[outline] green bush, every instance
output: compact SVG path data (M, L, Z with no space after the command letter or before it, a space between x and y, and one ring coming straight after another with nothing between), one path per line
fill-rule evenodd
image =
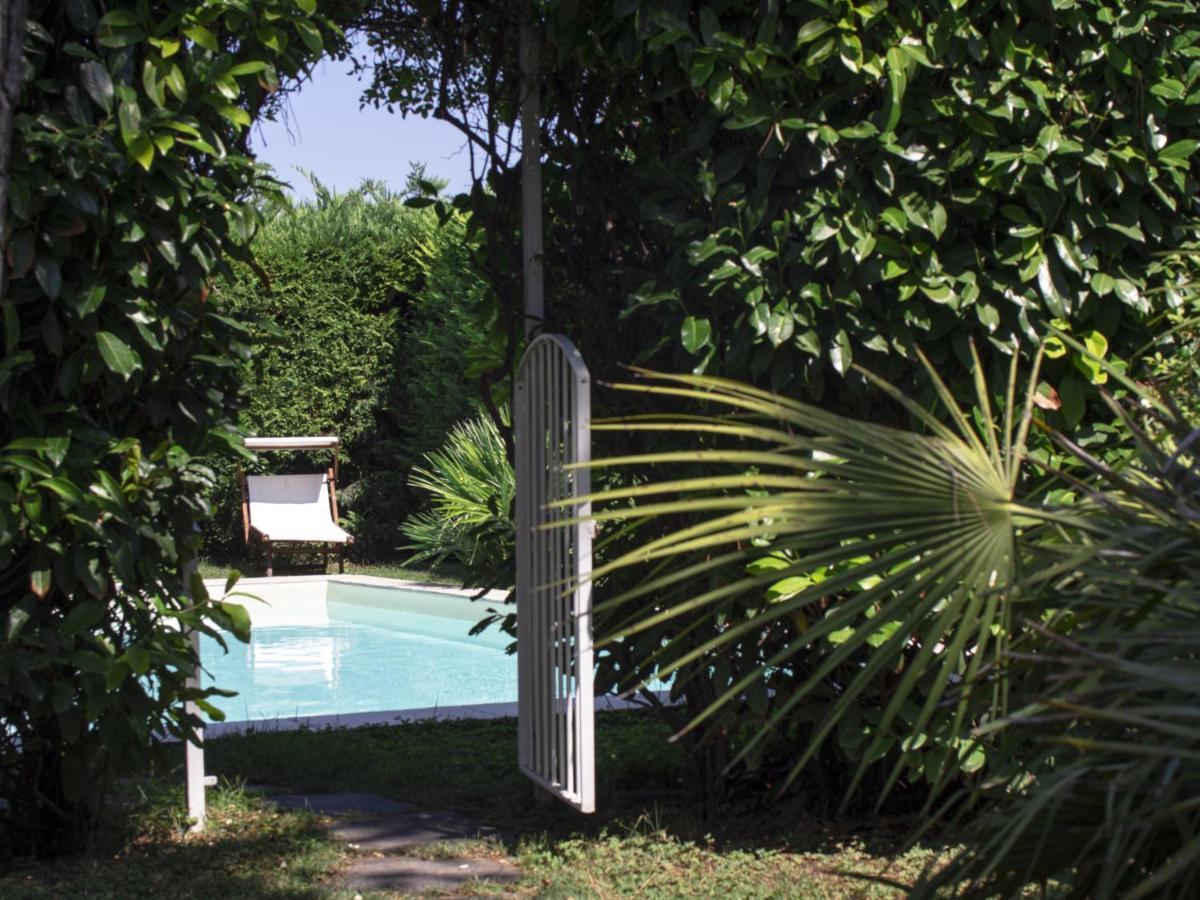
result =
M102 18L92 0L32 3L14 132L6 253L12 279L0 302L4 342L0 368L0 794L10 803L0 823L0 852L50 854L74 849L86 840L114 774L143 764L165 735L180 735L199 720L183 713L182 700L208 696L184 685L196 661L183 627L212 631L215 623L245 635L245 611L209 600L200 581L187 575L200 550L195 527L209 516L210 456L232 454L236 413L243 400L240 362L249 356L249 332L212 303L208 285L227 270L225 254L240 255L260 220L249 198L261 189L260 172L242 150L250 122L286 78L295 78L321 51L325 20L313 16L313 0L109 2Z
M1146 340L1150 313L1175 307L1197 275L1197 257L1182 250L1200 238L1200 212L1192 200L1200 184L1194 158L1200 143L1200 35L1195 4L1002 0L986 2L791 3L761 15L743 3L717 2L690 9L669 0L614 12L595 67L638 70L661 91L659 128L645 129L635 165L645 217L663 225L671 248L665 266L637 292L642 299L671 300L684 312L679 339L703 369L749 375L776 389L790 388L829 401L822 387L850 377L854 359L894 379L912 377L912 347L921 346L936 365L967 368L967 339L973 337L985 356L1010 354L1014 337L1032 349L1049 320L1064 320L1079 334L1097 332L1115 355L1125 358ZM1091 393L1089 378L1069 360L1047 372L1062 395ZM1063 405L1064 424L1073 428L1083 417L1083 402ZM632 59L619 48L633 34L639 39Z
M1152 317L1176 306L1198 273L1200 105L1198 5L1114 0L905 0L862 4L839 0L760 4L671 0L586 4L555 0L540 20L549 325L572 335L597 376L607 377L616 363L651 361L659 369L727 375L878 419L899 414L850 368L858 360L933 405L931 389L911 351L918 346L948 375L967 372L967 342L973 338L991 372L1002 372L1016 336L1027 354L1053 319L1122 360L1150 339ZM480 147L494 147L492 191L476 190L460 202L486 225L488 277L498 287L519 255L519 232L507 215L516 172L484 123L515 118L517 18L495 3L414 4L397 0L373 6L367 23L381 33L371 99L416 110L450 109L451 119L475 123ZM1068 353L1044 370L1063 401L1054 424L1075 428L1099 394L1077 355ZM519 294L498 289L507 316L520 320ZM490 82L469 77L479 69L498 72ZM448 48L439 58L417 48Z
M777 770L782 788L819 761L822 745L836 741L856 764L845 791L865 793L877 810L894 788L922 777L930 784L927 805L964 845L948 865L927 873L918 896L1011 897L1055 881L1079 897L1191 896L1200 867L1195 767L1185 764L1200 752L1195 700L1200 674L1195 647L1200 595L1200 545L1195 527L1200 484L1195 427L1152 393L1109 367L1119 399L1108 398L1135 453L1122 467L1108 466L1060 433L1054 440L1080 466L1078 478L1045 479L1045 465L1028 459L1024 442L1038 413L1033 386L1018 395L1013 367L1006 402L991 421L981 372L976 415L955 407L948 387L938 383L953 424L946 427L884 382L879 385L924 421L925 434L854 420L739 383L696 376L660 376L639 386L643 392L718 406L725 414L687 419L692 432L717 436L727 447L705 454L706 478L685 479L678 451L653 458L668 472L659 480L598 497L596 519L609 523L699 512L666 537L636 548L596 569L597 578L631 565L650 570L644 581L598 605L602 644L642 642L635 679L670 673L710 688L709 704L687 726L714 744L734 743L733 765L759 766L764 743L790 750L789 768ZM677 429L679 415L642 418L642 427Z
M1200 772L1187 762L1200 754L1200 729L1195 728L1200 661L1195 649L1200 635L1200 537L1194 524L1200 516L1200 461L1195 452L1196 424L1168 410L1147 393L1137 392L1126 406L1126 423L1138 438L1138 454L1127 466L1111 468L1064 442L1068 450L1087 461L1090 496L1078 505L1085 527L1070 531L1078 564L1027 569L1019 622L1022 638L1002 664L1011 693L1011 715L982 725L975 734L992 747L988 754L1000 762L962 798L953 828L965 847L941 872L930 872L917 897L942 897L950 884L961 897L1019 896L1031 886L1053 882L1071 886L1066 896L1097 898L1134 897L1184 898L1193 896L1200 873L1200 818L1195 811Z
M401 197L370 181L354 191L334 195L317 182L315 201L283 204L274 209L253 245L256 267L239 266L234 279L217 285L215 299L231 313L263 323L262 344L256 351L247 376L251 399L239 423L247 433L261 435L337 434L343 442L339 510L357 537L353 552L364 558L391 558L401 542L399 525L418 503L407 487L407 470L426 452L436 448L453 425L477 408L477 392L467 379L482 289L470 272L458 222L439 227L434 213L405 208ZM205 544L211 555L230 557L241 552L240 504L232 470L228 466L219 472L217 523ZM263 470L310 464L272 453L255 464Z
M428 562L436 569L445 569L462 577L469 586L512 591L515 574L515 531L514 522L515 474L495 422L482 415L456 425L440 450L426 454L424 466L414 468L409 483L429 495L430 508L409 518L402 527L417 553L412 563Z

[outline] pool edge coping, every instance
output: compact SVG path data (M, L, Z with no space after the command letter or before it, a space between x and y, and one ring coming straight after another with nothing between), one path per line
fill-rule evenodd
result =
M420 721L485 720L517 717L518 702L505 702L367 712L206 723L204 730L204 739L251 733L346 729L377 725L397 725ZM595 698L594 711L600 712L651 708L645 699L625 699L614 696ZM660 702L670 705L669 691L655 692Z
M327 583L331 582L424 591L447 594L474 599L479 591L458 586L430 583L371 575L347 574L319 574L315 574L240 577L234 587L235 591L260 585L312 582ZM501 590L491 590L478 597L479 601L494 602L503 602L511 593ZM224 593L226 579L218 578L203 579L207 590L217 585L220 594Z

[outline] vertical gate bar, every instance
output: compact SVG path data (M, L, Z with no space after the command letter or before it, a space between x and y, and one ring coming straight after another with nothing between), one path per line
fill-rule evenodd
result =
M527 484L524 468L523 409L525 367L523 363L518 370L513 396L513 422L515 497L515 538L516 560L515 586L517 626L518 710L518 762L521 767L528 766L527 743L528 715L526 710L529 694L525 680L527 675L528 653L526 648L527 636L527 627L524 620L526 609L524 582L525 568L522 557L527 544L524 539L524 512L523 493Z
M528 522L529 610L532 655L530 668L531 694L531 764L534 772L540 771L541 748L540 743L540 660L542 653L542 634L537 602L537 535L536 528L538 512L537 452L537 406L540 393L537 362L540 351L536 346L530 354L528 371L529 395L527 401L529 409L527 420L528 434L528 451L529 518Z
M546 432L549 423L547 389L551 348L543 345L539 358L539 383L542 393L539 404L538 444L540 453L538 480L540 486L538 520L539 582L537 588L538 608L542 623L540 634L549 641L542 651L542 667L540 691L543 705L542 716L543 730L542 741L544 753L542 776L552 776L555 751L553 740L553 696L551 692L553 636L552 610L549 605L546 587L550 570L550 562L544 526L547 519L546 504L549 498L549 481L548 472L550 461Z
M568 644L571 632L571 624L563 609L563 599L566 594L566 586L562 583L568 569L564 552L563 539L567 529L561 527L554 529L554 552L558 558L557 573L558 586L554 592L554 612L558 621L558 651L557 656L558 676L556 683L558 690L558 735L559 757L558 776L559 784L566 788L566 772L571 762L570 746L566 732L566 686L564 680L569 649ZM554 446L556 450L557 464L554 476L554 491L559 499L567 499L563 488L566 436L563 382L565 363L562 352L554 355ZM564 520L563 510L559 510L558 520Z
M544 351L540 345L533 359L537 396L533 406L532 437L533 447L531 483L535 486L533 516L534 581L531 589L532 605L535 615L535 630L539 647L536 660L536 698L537 708L535 719L538 728L536 772L544 776L547 760L545 737L545 685L546 627L541 589L544 575L542 561L542 534L539 528L543 517L544 489Z
M566 538L570 527L560 525L555 534L556 547L560 558L559 571L559 586L556 596L556 607L560 623L559 671L559 687L561 699L560 743L563 748L563 763L561 769L561 779L564 790L570 792L570 770L573 765L573 756L569 732L570 718L569 712L571 699L569 687L569 671L572 652L571 641L574 625L566 610L570 587L566 582L570 575L571 569ZM558 443L558 474L556 488L560 499L570 499L566 488L567 474L567 451L570 438L570 425L567 407L567 391L566 386L568 363L560 351L556 356L557 360L556 385L558 417L557 439ZM573 508L563 508L558 511L560 522L573 516Z
M569 591L563 600L571 632L569 668L571 703L572 710L575 714L570 719L568 740L572 750L571 766L568 775L568 790L573 797L578 795L580 782L578 776L579 750L577 744L578 712L577 651L578 647L577 624L574 617L574 603L577 587L574 576ZM572 371L568 365L564 374L564 395L571 427L564 436L564 454L569 464L574 463L573 435L578 425L575 403L575 385ZM577 548L574 541L574 525L564 530L564 538L570 554L572 576L577 574L575 563ZM564 489L574 498L575 474L572 470ZM577 506L571 506L571 517L577 515Z
M516 481L517 555L517 575L518 701L518 738L519 764L527 769L532 767L532 736L531 703L533 688L531 667L534 650L532 644L534 637L530 619L529 587L530 577L529 493L530 487L528 458L529 436L528 418L529 370L526 364L519 369L514 402L514 441Z
M557 560L553 541L554 531L546 530L542 535L546 561L545 600L549 624L550 645L547 657L548 668L549 728L547 737L551 750L550 756L551 762L547 775L550 781L557 786L559 782L558 771L561 764L561 749L558 742L558 703L557 680L558 625L554 600L554 583ZM545 440L547 449L546 466L546 504L552 502L555 496L555 477L554 470L556 465L554 372L557 362L554 352L548 352L545 371L546 407ZM553 510L545 509L546 524L553 524Z
M554 462L553 429L553 371L555 360L552 348L546 347L543 380L546 389L544 410L543 437L545 456L542 476L544 485L542 521L543 525L542 537L543 567L542 598L551 642L547 656L547 713L549 761L548 772L551 782L557 784L556 773L560 758L560 754L556 739L557 721L555 682L555 653L557 632L553 603L553 586L555 559L552 543L552 531L546 530L544 526L552 524L551 511L548 507L554 496L553 473Z
M572 751L566 786L568 793L573 796L578 795L579 781L577 774L578 752L576 737L578 714L575 709L577 701L577 680L576 676L577 650L576 624L573 617L576 586L575 548L573 538L574 526L563 529L563 539L568 559L568 575L572 580L564 589L563 605L565 618L569 625L569 651L565 673L568 701L567 741ZM564 364L562 386L564 401L566 426L563 436L565 470L563 482L564 495L574 497L574 472L568 468L574 461L572 440L577 424L575 401L574 378L570 367ZM569 511L571 518L576 515L577 509L573 505Z
M552 728L551 737L554 748L554 765L551 772L551 780L561 788L561 772L563 760L563 748L561 740L561 703L559 677L561 646L561 627L557 607L557 582L559 562L555 530L548 530L545 535L548 558L550 563L547 601L552 623L553 643L549 657L551 666ZM556 387L558 362L558 355L552 353L548 363L547 380L547 396L548 418L547 437L549 450L548 483L547 501L557 500L558 441L558 399ZM547 522L553 524L555 516L553 511L547 510Z
M592 584L590 576L592 568L592 524L585 519L591 515L591 502L586 500L573 511L580 520L574 525L576 553L575 571L584 576L576 587L575 600L576 663L579 674L577 705L579 710L576 750L580 756L579 808L584 813L595 811L594 697L593 692L594 661L593 656L591 607ZM574 430L573 456L576 462L586 463L591 461L591 427L590 382L584 368L576 383L576 408L577 426ZM590 468L576 469L575 496L586 496L591 490Z

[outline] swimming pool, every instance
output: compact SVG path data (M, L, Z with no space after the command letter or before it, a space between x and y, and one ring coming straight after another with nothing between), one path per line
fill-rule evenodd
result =
M262 599L241 599L254 623L249 645L229 638L227 654L213 638L202 638L203 684L238 691L237 697L211 699L234 722L304 720L313 717L350 717L378 711L431 710L485 704L513 704L517 698L516 658L505 653L510 638L493 629L472 638L467 632L485 613L488 602L473 602L461 592L426 588L352 576L252 579L239 583L239 589ZM209 590L218 595L224 585L213 583Z

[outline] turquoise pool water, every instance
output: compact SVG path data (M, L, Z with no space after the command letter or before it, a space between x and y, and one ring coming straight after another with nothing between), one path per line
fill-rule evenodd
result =
M516 658L505 653L509 638L495 632L469 638L472 621L391 608L377 602L359 603L329 599L323 622L255 624L249 645L229 639L227 654L214 639L204 637L201 650L206 676L203 683L237 691L238 697L211 699L229 721L256 720L517 701Z

